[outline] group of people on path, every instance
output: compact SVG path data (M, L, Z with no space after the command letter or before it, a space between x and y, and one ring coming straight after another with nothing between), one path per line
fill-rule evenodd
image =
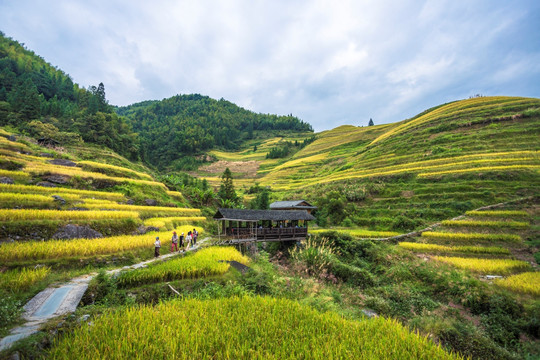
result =
M180 248L184 253L187 247L196 245L197 240L199 232L194 228L193 231L189 231L185 238L183 232L179 237L176 232L177 231L173 231L171 242L171 252L179 252ZM157 236L154 244L155 246L155 258L160 256L161 241Z

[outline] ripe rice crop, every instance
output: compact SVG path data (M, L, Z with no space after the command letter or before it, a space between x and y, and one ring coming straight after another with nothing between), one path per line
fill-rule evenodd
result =
M42 280L47 277L51 269L47 267L39 267L41 268L33 269L24 268L20 269L10 270L0 274L0 290L11 291L15 293L30 288L33 284Z
M510 276L504 279L497 279L493 282L497 285L508 289L517 292L521 293L530 294L534 296L540 296L540 272L526 272L519 274Z
M456 160L459 158L448 158L424 161L408 163L376 168L359 170L355 168L337 173L323 178L316 183L320 183L354 178L364 178L393 175L412 172L418 172L421 178L425 174L434 175L458 172L482 171L488 169L494 170L507 169L535 168L535 165L513 165L482 167L475 167L471 168L467 165L477 165L493 163L497 164L518 161L531 161L536 162L536 158L531 157L529 158L520 158L516 159L512 158L504 159L480 159L461 162ZM275 171L270 178L265 179L283 177L283 175ZM427 165L430 163L438 163L443 161L443 164L433 165ZM427 170L442 170L437 172L424 172ZM466 166L464 169L460 167Z
M171 234L170 230L165 232L150 233L142 235L125 235L93 239L54 240L50 240L36 244L36 242L21 242L5 243L0 246L0 262L11 262L29 260L55 259L71 257L82 257L111 254L143 248L148 248L148 252L153 252L155 237L159 236L162 242L162 246L165 248L170 244ZM180 227L178 231L186 233L194 228L200 233L205 232L202 228L189 225Z
M509 221L488 221L466 220L444 220L441 224L445 226L464 227L479 227L500 228L525 229L529 227L529 224L525 222Z
M116 205L119 203L113 200L101 199L84 199L82 202L82 204L96 204L104 206L111 205L111 206Z
M445 253L454 252L464 253L483 254L494 254L507 255L511 253L508 249L500 247L492 247L470 246L448 246L432 244L417 243L411 242L400 242L399 246L405 249L412 250L410 251L425 252Z
M91 326L84 324L54 343L48 355L55 359L71 359L75 353L79 359L234 359L379 359L422 360L463 359L459 355L448 353L429 339L411 331L396 320L379 317L362 321L348 320L333 312L322 313L292 300L263 297L228 297L210 300L180 299L161 303L155 306L144 305L110 311L93 321Z
M478 98L455 102L441 106L435 109L406 122L402 122L391 130L384 133L371 142L371 145L397 134L403 132L408 129L440 118L447 117L452 114L458 114L464 111L471 111L467 108L472 108L472 110L479 110L483 108L489 108L495 106L500 106L501 102L520 102L523 100L519 98L503 97L490 97L488 98Z
M342 233L348 234L355 237L364 238L382 238L395 236L400 235L400 233L388 231L374 231L362 229L333 229L330 228L326 229L315 229L309 230L309 233L313 233L316 234L329 231L336 231Z
M200 221L205 221L207 218L200 216L193 216L191 217L165 217L151 218L144 220L144 225L149 226L160 228L167 228L168 230L172 230L176 226L187 223L192 223Z
M494 210L478 211L472 210L474 211L468 211L467 210L466 215L470 216L487 217L527 217L531 216L525 211L519 210Z
M120 193L97 191L82 190L67 188L52 188L33 185L20 185L0 184L0 192L8 192L30 194L45 194L58 195L66 198L66 194L71 194L86 198L88 197L120 201L125 200L124 195Z
M11 149L18 151L30 153L33 151L25 144L20 142L14 142L9 140L5 137L0 136L0 148Z
M496 241L518 243L522 241L522 239L519 235L511 234L494 234L472 233L460 233L438 232L427 231L422 233L422 237L429 238L445 239L449 240L462 241Z
M505 166L494 166L482 167L463 169L455 169L442 171L421 173L417 177L425 177L445 175L452 174L457 174L473 172L479 172L502 171L525 170L532 170L536 171L540 169L540 166L536 165L509 165Z
M87 178L108 180L119 183L134 183L163 188L166 189L165 185L159 182L147 180L133 179L125 177L119 177L109 176L101 173L85 171L77 167L71 167L59 166L46 163L34 162L28 162L24 170L36 175L42 175L51 173L69 176L78 176L82 178Z
M182 193L177 191L173 191L167 190L166 192L169 196L177 198L181 200L184 200L184 197Z
M52 196L48 196L31 194L5 193L0 193L0 207L4 208L23 207L50 207L54 206L55 202Z
M210 247L199 251L194 254L164 262L147 268L124 272L118 277L118 283L122 286L130 286L148 283L159 282L191 278L196 278L214 275L223 274L228 271L230 265L223 261L237 261L244 264L249 263L249 259L241 254L239 251L232 247Z
M135 205L119 204L110 202L98 203L100 202L94 203L90 202L83 205L85 208L92 209L122 210L126 210L137 211L143 219L152 216L156 217L157 213L162 216L173 215L181 216L179 215L193 215L200 214L200 209L180 208L171 207L153 206L145 206Z
M451 257L435 256L433 259L450 264L458 268L480 273L506 275L518 272L531 270L531 266L527 261L504 259L485 259L469 258Z
M0 169L0 177L9 177L17 181L25 181L29 179L30 179L30 175L28 173L21 171L15 171Z
M107 164L90 161L78 161L78 164L83 166L85 168L89 168L91 171L96 170L96 171L103 170L110 170L115 171L122 174L126 176L133 176L137 177L141 179L153 180L152 176L148 174L140 172L126 168Z
M93 219L114 219L137 218L139 214L134 211L81 211L59 210L24 209L0 209L0 221L38 220L48 219L53 220L70 220Z

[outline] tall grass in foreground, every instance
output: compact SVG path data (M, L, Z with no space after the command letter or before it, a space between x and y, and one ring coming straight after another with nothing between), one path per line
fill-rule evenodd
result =
M39 267L41 268L33 269L24 268L20 269L10 270L0 274L0 290L11 291L15 293L29 288L35 283L44 279L50 273L50 268L46 267Z
M426 231L428 232L423 232L421 236L425 238L429 238L442 239L456 241L489 241L496 242L498 241L503 242L518 243L522 241L522 239L519 235L509 234L494 234L472 233L458 233L442 232L438 232Z
M143 248L147 248L152 252L155 237L159 235L164 249L170 243L171 235L170 231L155 233L150 233L142 235L125 235L94 239L52 240L37 243L32 241L7 243L0 245L0 262L12 262L30 260L56 259L72 257L82 257L111 254L126 251ZM187 226L182 226L178 231L187 233L195 227L200 234L204 231L201 227Z
M145 268L122 273L118 279L119 284L123 286L130 286L153 282L158 282L189 278L195 278L213 275L222 274L228 271L229 267L229 263L217 261L230 261L234 260L246 264L250 261L248 258L242 255L239 251L232 247L211 247L199 251L192 255L172 260Z
M108 312L94 321L92 326L83 325L54 344L48 356L55 359L71 359L75 353L79 359L284 359L398 359L402 360L423 359L427 360L452 359L463 359L458 355L448 353L429 339L415 334L395 320L380 317L364 321L347 320L332 312L322 313L291 300L259 297L234 297L203 301L193 299L168 301L155 306L142 306Z
M507 275L518 272L531 270L531 265L525 261L505 259L481 259L469 258L451 257L435 256L434 259L443 262L450 264L458 268L480 273L489 274Z
M527 272L519 274L510 276L504 279L498 279L494 281L495 284L513 291L521 293L530 294L534 296L540 296L540 272Z
M492 247L470 246L448 246L432 244L417 243L411 242L400 242L399 245L401 247L412 251L423 252L448 253L455 252L461 253L482 254L492 254L507 255L511 253L508 249L500 247Z

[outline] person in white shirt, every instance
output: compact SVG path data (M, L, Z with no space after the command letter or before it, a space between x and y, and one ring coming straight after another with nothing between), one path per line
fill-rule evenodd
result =
M155 246L155 257L159 257L160 255L161 241L160 243L159 237L156 237L156 240L154 244Z
M189 231L186 237L186 246L188 247L193 245L192 242L192 236L191 231Z

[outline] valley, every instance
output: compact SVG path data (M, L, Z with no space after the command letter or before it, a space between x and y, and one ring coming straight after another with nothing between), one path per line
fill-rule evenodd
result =
M483 359L532 359L540 356L540 142L540 99L508 96L476 97L442 104L400 122L365 127L348 125L317 133L298 117L254 113L222 99L193 94L117 107L107 104L103 86L86 89L72 83L69 76L4 35L0 47L0 296L0 338L6 338L29 318L25 306L86 279L77 305L65 312L52 312L19 341L1 347L0 358L136 358L228 358ZM316 207L303 241L247 242L233 246L220 246L220 224L213 218L219 208L263 210L272 202L303 199ZM247 231L264 222L231 220ZM189 231L199 233L197 244L186 242ZM288 224L281 220L263 225L279 229ZM181 237L178 250L172 246L173 231Z

